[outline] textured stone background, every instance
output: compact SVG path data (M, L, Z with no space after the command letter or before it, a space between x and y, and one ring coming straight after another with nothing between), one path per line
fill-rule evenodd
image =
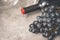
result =
M31 24L34 20L36 20L36 16L37 16L42 14L40 14L40 11L32 12L31 14L28 15L24 15L25 16L21 15L20 8L21 8L21 6L28 6L31 5L33 3L32 0L22 0L20 1L21 4L20 4L20 7L13 8L9 9L2 12L2 11L0 11L0 40L48 40L46 38L43 37L43 38L41 34L34 34L28 31L29 28L29 24ZM55 38L55 40L60 40L60 36L59 37ZM25 1L27 1L25 2ZM29 2L28 2L29 1ZM23 2L24 2L24 3ZM23 4L23 5L22 4Z

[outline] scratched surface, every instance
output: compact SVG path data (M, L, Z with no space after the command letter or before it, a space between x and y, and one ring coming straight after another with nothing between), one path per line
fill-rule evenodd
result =
M28 31L29 27L29 23L30 25L35 19L36 21L36 16L37 16L41 15L40 11L32 12L32 13L28 15L23 15L25 16L21 15L20 8L22 7L17 7L19 8L12 8L8 10L2 11L4 12L0 11L0 40L48 40L45 38L41 36L43 35L39 34L34 34ZM56 37L55 40L60 40L60 36L58 37ZM27 2L25 2L30 4L28 5L31 5L31 3ZM26 7L27 4L25 5ZM30 0L28 0L28 1L29 1ZM24 6L24 5L23 5L23 6Z

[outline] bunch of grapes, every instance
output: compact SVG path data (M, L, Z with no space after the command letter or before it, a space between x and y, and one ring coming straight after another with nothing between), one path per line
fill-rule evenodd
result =
M47 38L49 39L47 40L53 40L53 39L55 36L60 34L59 31L60 33L59 29L60 31L60 14L55 11L57 10L55 10L53 5L49 6L48 6L42 9L41 8L42 15L41 16L37 16L36 19L38 20L34 21L33 22L33 23L29 25L29 31L33 33L42 33L43 36Z

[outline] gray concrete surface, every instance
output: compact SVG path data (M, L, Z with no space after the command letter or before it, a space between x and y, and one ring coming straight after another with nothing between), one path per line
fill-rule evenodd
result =
M28 31L29 27L29 23L30 25L35 19L36 21L36 16L41 15L40 12L41 11L32 12L32 13L28 15L23 15L25 16L21 15L20 9L21 7L18 8L13 8L9 10L6 10L2 12L1 10L0 13L0 40L48 40L45 38L41 36L43 35L39 34L34 34ZM60 40L60 35L59 37L55 38L55 40Z

